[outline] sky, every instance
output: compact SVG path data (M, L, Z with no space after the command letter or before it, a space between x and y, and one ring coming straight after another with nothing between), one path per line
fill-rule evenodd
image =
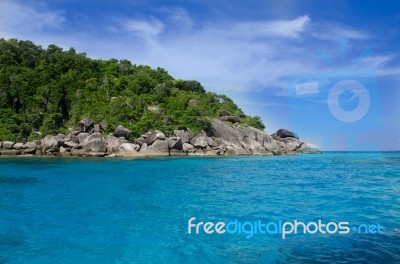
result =
M0 37L32 41L44 47L55 44L65 49L72 47L92 58L111 59L128 59L135 63L165 68L175 79L199 80L208 91L225 94L232 98L246 114L261 116L269 134L282 127L293 130L303 139L318 145L324 150L400 150L400 49L400 1L385 1L329 0L323 1L289 0L271 1L185 0L112 0L0 0Z

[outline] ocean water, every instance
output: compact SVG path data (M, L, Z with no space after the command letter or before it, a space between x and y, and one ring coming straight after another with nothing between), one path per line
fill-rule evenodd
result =
M120 159L95 158L89 159L0 157L0 263L333 263L400 263L400 153L326 153L322 155L270 156L195 158ZM382 233L371 233L352 231L347 234L334 234L308 233L288 234L284 240L280 234L255 234L249 238L243 233L207 234L203 232L188 234L188 220L196 216L195 222L266 221L297 221L349 222L349 227L379 225L383 226Z

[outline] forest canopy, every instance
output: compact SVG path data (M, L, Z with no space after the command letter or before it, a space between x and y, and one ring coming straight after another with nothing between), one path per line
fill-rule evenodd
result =
M240 117L239 125L247 125L262 129L265 128L260 118L247 116L229 97L205 91L204 87L196 80L176 80L161 68L153 69L148 66L134 64L127 60L111 60L90 59L83 53L77 53L75 49L64 50L54 45L50 45L45 49L29 41L8 40L0 39L0 140L12 140L16 141L38 139L42 135L64 133L74 129L78 121L84 118L91 118L97 122L105 121L108 125L106 132L112 131L117 125L121 124L131 130L134 137L156 128L170 134L173 129L189 128L197 132L208 128L210 118L217 117L220 110L224 110L232 115Z

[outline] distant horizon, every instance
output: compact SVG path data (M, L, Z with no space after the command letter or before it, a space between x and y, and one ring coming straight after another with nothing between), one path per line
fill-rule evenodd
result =
M245 3L228 3L222 0L212 2L184 1L100 1L85 3L75 0L61 1L5 0L0 3L0 38L24 40L29 40L43 47L54 44L66 49L72 48L95 59L128 59L133 63L165 68L175 78L201 81L206 90L231 97L246 114L260 116L266 127L265 131L271 134L280 128L286 128L299 134L300 138L318 145L324 151L400 151L400 124L398 114L400 110L400 56L398 52L400 5L399 1L387 1L383 3L372 1L357 1L312 3L308 1L249 1Z

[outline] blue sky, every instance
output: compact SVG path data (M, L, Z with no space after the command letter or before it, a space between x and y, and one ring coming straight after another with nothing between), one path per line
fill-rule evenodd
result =
M49 44L56 44L65 48L73 47L93 58L107 58L128 59L135 63L164 68L176 78L199 80L209 91L226 94L234 99L246 113L261 116L269 134L282 127L294 130L303 138L319 145L326 150L400 150L400 144L400 55L399 51L400 35L400 1L390 1L265 1L189 0L185 1L125 0L106 1L98 0L54 0L50 1L14 0L0 0L0 37L31 40L45 47Z

